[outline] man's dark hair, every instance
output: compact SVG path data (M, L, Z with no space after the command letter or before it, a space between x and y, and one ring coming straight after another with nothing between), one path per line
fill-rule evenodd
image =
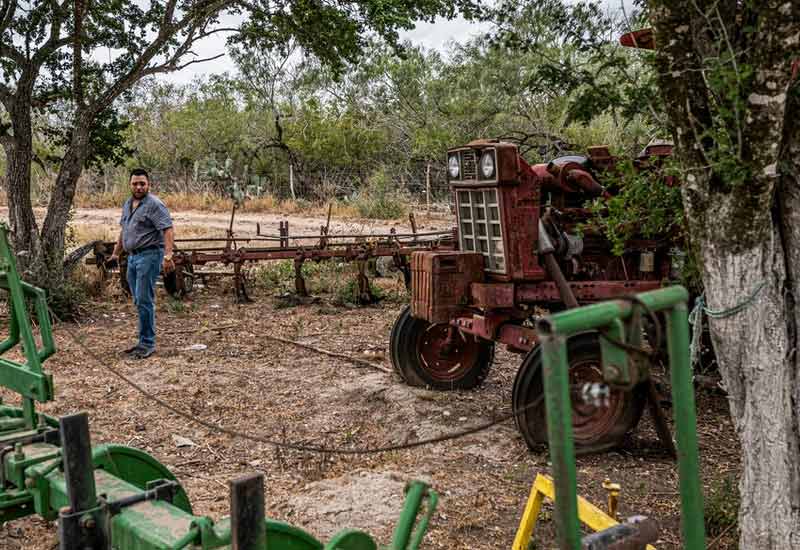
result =
M149 182L150 180L148 172L145 169L141 168L136 168L130 171L129 180L134 176L145 176Z

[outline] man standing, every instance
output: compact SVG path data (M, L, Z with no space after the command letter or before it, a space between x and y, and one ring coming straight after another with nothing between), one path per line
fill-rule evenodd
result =
M118 260L123 249L128 253L127 268L127 279L138 313L138 343L124 351L134 359L145 359L155 352L155 284L162 267L165 273L169 273L175 268L172 258L174 235L171 217L167 208L159 198L149 193L150 185L148 173L142 168L131 170L130 177L131 196L123 206L120 222L121 230L110 261Z

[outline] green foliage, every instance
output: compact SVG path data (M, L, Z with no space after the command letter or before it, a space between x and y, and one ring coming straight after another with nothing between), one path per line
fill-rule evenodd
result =
M705 81L710 93L710 119L706 125L700 127L697 137L697 142L704 145L704 152L710 168L729 186L738 186L752 180L752 168L744 160L743 155L747 145L744 141L745 114L748 110L748 99L754 78L753 67L738 60L731 50L723 47L719 55L706 57L704 71Z
M682 236L680 230L683 225L683 212L680 188L676 185L668 186L658 174L648 170L639 171L631 162L619 163L617 172L604 178L602 182L614 196L608 199L597 199L590 205L593 212L593 224L601 229L611 242L615 254L622 255L626 242L636 236L650 238L668 235L677 240Z
M82 306L87 302L90 292L83 280L77 280L74 278L70 278L58 286L47 290L47 299L49 307L60 319L67 320L71 320L81 317Z
M374 219L398 219L405 216L408 211L408 201L398 193L389 177L385 171L377 171L369 180L367 186L361 189L354 201L354 206L362 217Z
M734 475L728 475L720 479L715 480L704 496L704 513L706 532L711 537L717 536L731 527L737 525L741 499Z
M561 94L569 105L567 123L576 122L590 124L596 116L605 113L612 113L623 121L643 117L652 124L662 119L662 102L658 100L656 76L651 64L652 54L621 47L616 40L623 32L648 26L640 11L627 14L608 10L604 3L593 1L565 2L561 0L546 0L535 2L520 0L503 0L494 7L491 17L496 23L492 36L492 43L509 49L523 51L539 61L531 67L528 82L530 92L538 95Z
M284 290L288 289L290 285L293 289L294 272L293 261L289 260L281 261L264 262L252 270L253 278L256 285L269 291L278 290Z
M174 316L181 316L187 313L188 309L186 304L182 300L169 296L166 301L165 307L168 313Z
M336 305L360 305L358 283L354 278L350 278L345 284L340 286L336 293L332 302ZM370 291L375 299L375 301L381 301L384 297L383 289L375 285L370 280Z

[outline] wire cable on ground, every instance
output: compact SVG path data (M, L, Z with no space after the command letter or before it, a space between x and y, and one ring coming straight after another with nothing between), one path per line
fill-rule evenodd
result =
M524 407L503 415L494 420L466 429L439 436L401 444L395 444L372 448L359 448L353 449L330 447L292 442L280 441L272 438L249 434L219 426L182 410L150 392L102 359L90 348L50 309L50 313L63 327L72 340L90 357L100 366L117 377L147 398L176 415L190 422L204 427L212 431L233 437L270 445L279 448L313 453L337 455L366 455L410 449L433 444L457 439L483 431L505 422L540 404L544 396L542 395Z

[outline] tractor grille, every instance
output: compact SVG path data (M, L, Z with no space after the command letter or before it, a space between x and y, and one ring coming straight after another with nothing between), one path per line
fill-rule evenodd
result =
M470 149L462 152L461 163L461 168L462 172L461 176L462 180L477 180L477 166L476 151Z
M493 189L463 190L458 189L457 194L460 247L464 251L481 253L486 259L486 271L501 273L506 273L506 265L503 242L502 228L497 190Z

